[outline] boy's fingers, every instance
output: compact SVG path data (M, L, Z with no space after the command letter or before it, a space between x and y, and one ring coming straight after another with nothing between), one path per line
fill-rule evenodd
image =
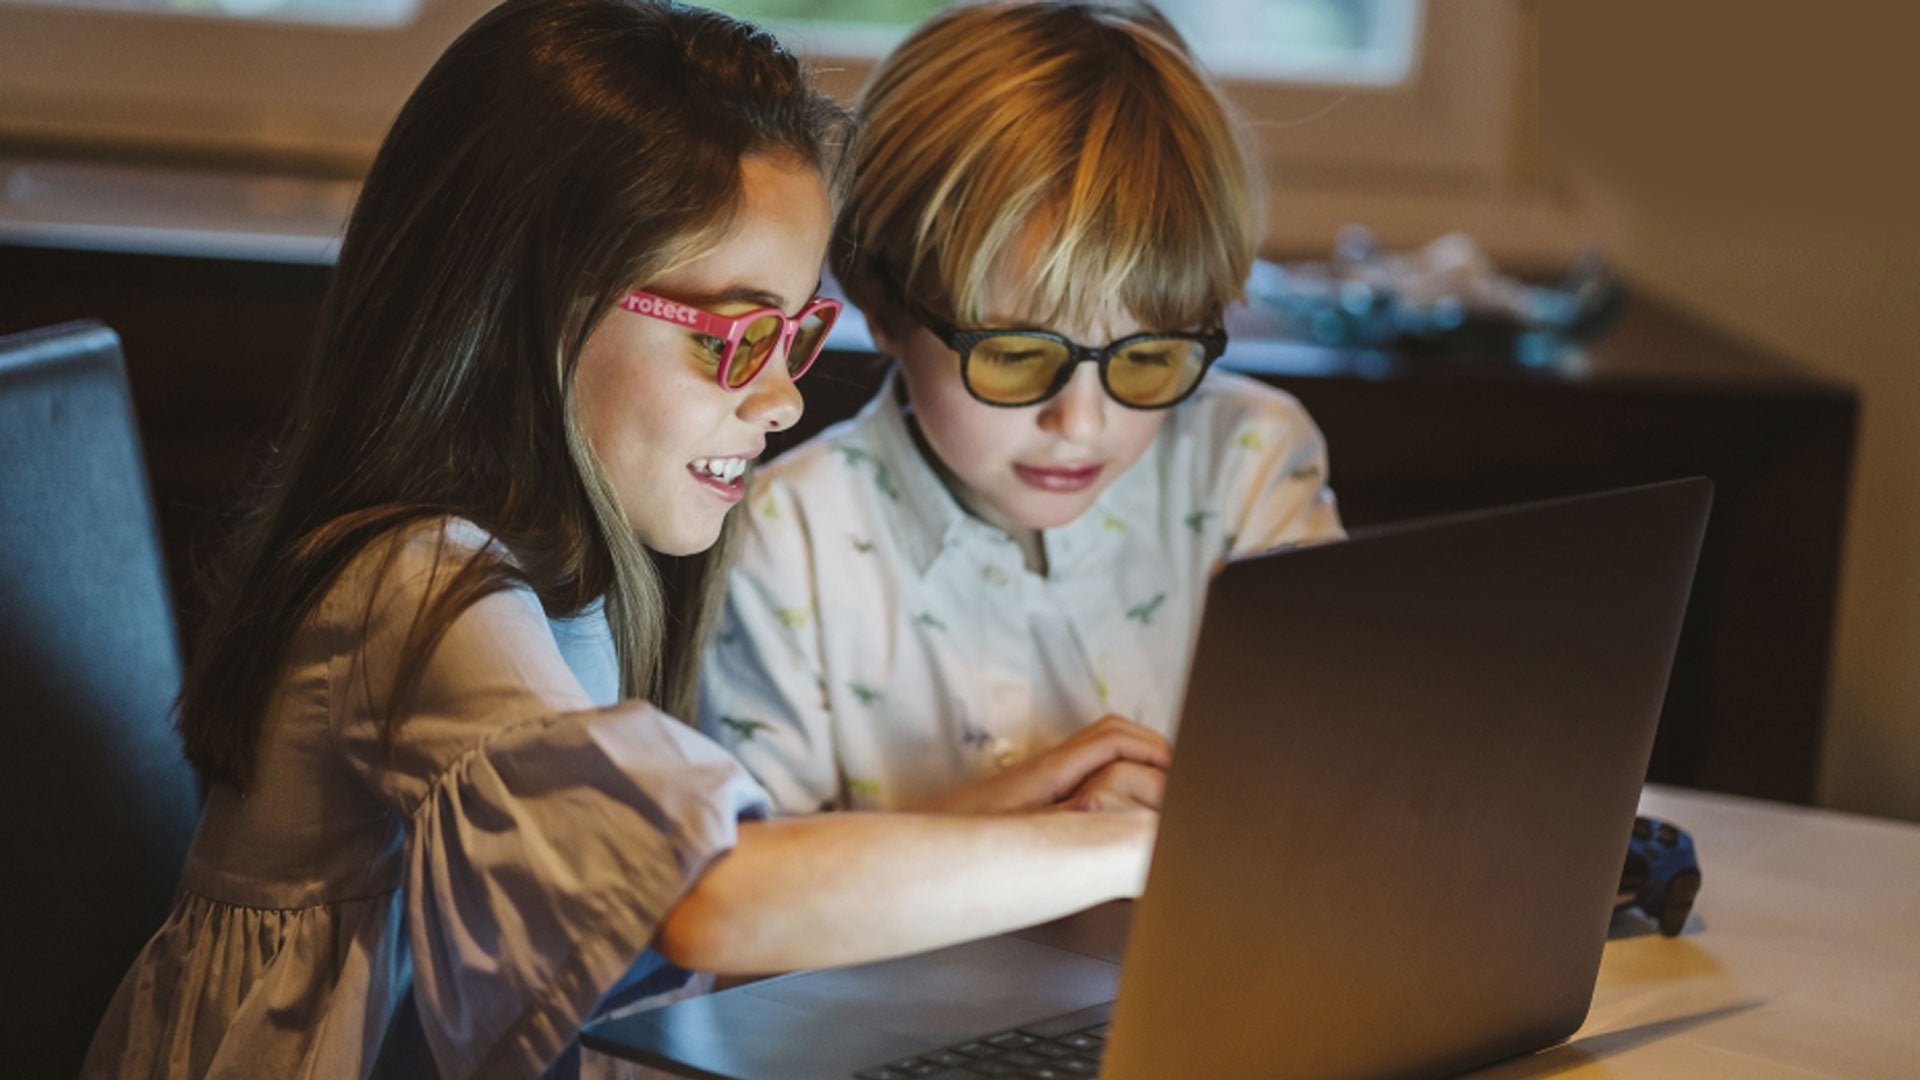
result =
M1168 773L1161 769L1138 766L1131 766L1128 771L1130 776L1129 793L1136 803L1150 809L1159 810L1164 800Z
M1098 771L1069 796L1066 805L1077 810L1159 809L1164 793L1165 774L1159 769L1130 762L1116 762Z
M1159 733L1148 727L1121 715L1108 713L1104 715L1091 724L1082 729L1080 733L1092 733L1104 731L1124 731L1155 739L1162 738Z
M1114 763L1102 769L1089 781L1089 785L1111 792L1144 807L1158 809L1164 797L1166 774L1163 770L1149 766L1123 761Z
M1149 732L1144 735L1130 732L1109 732L1095 738L1065 743L1051 753L1054 797L1073 791L1101 770L1120 762L1158 771L1170 766L1171 754L1165 742Z
M1172 751L1169 743L1164 736L1150 728L1119 716L1110 714L1080 730L1060 745L1085 744L1107 748L1113 753L1111 758L1124 758L1164 767L1170 764Z
M1029 788L1041 803L1056 803L1065 799L1102 768L1124 760L1162 771L1171 765L1171 748L1166 739L1157 732L1119 716L1109 715L1077 731L1057 745L1035 756L1015 769L1020 778L1013 781L1023 788Z

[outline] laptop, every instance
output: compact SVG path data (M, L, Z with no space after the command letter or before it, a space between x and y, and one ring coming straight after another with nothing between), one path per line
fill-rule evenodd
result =
M1362 531L1347 541L1233 562L1211 584L1194 651L1155 853L1142 899L1060 923L886 962L779 977L593 1025L582 1034L587 1047L686 1077L774 1080L1099 1076L1115 1080L1203 1077L1364 1077L1449 1075L1559 1043L1580 1027L1588 1009L1711 500L1710 482L1692 479Z

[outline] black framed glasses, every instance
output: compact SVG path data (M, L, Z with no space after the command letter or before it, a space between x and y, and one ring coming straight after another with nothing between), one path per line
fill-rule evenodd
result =
M1096 362L1103 387L1115 401L1129 408L1149 410L1172 407L1190 396L1211 364L1223 353L1228 340L1224 329L1169 333L1152 332L1129 335L1101 347L1086 346L1051 331L1024 328L959 330L915 304L905 304L910 314L959 357L962 382L971 396L985 404L1000 407L1024 407L1042 402L1062 391L1081 362Z

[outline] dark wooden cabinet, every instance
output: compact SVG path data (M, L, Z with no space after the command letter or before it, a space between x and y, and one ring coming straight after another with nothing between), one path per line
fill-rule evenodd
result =
M1641 301L1603 338L1560 369L1530 370L1489 358L1416 353L1318 365L1311 375L1275 363L1262 375L1301 398L1329 440L1335 486L1348 523L1356 525L1692 475L1715 481L1714 507L1651 768L1655 780L1748 795L1809 803L1817 778L1838 573L1857 409L1854 394L1704 329L1655 304Z
M1650 773L1665 782L1792 801L1809 802L1815 783L1856 411L1854 393L1716 334L1654 303L1639 300L1601 341L1553 368L1526 368L1483 350L1329 350L1274 341L1262 320L1242 312L1227 361L1296 394L1324 428L1345 519L1355 526L1687 475L1706 475L1717 484L1713 516ZM0 333L82 316L103 319L123 337L183 623L197 619L190 573L232 512L254 460L284 408L326 285L326 267L0 246ZM836 352L823 357L805 383L809 411L789 442L851 413L878 386L885 364L868 354Z

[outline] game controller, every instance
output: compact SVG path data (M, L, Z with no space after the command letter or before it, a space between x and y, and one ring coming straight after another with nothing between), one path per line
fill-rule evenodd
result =
M1633 906L1656 921L1662 936L1677 936L1686 922L1702 882L1692 839L1686 832L1667 822L1642 816L1635 819L1615 907Z

